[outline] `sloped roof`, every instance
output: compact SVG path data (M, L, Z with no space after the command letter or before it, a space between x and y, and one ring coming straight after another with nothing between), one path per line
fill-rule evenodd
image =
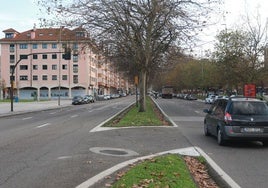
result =
M81 32L85 32L86 31L82 28L77 28L73 30L71 30L67 28L44 28L40 29L33 29L19 33L13 29L9 29L2 32L8 33L9 32L17 32L17 33L14 38L4 38L0 39L0 43L2 40L2 42L7 41L5 42L12 41L38 41L67 41L84 40L88 39L86 36L76 35L76 32L81 31ZM34 32L35 37L33 38L31 38L31 33Z
M12 32L16 33L20 33L18 32L12 28L10 28L3 31L5 33L10 33L8 32L14 33Z

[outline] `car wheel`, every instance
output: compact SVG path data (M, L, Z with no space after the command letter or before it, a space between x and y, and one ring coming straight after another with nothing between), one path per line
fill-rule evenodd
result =
M210 134L208 130L208 127L206 123L204 123L204 135L206 136L210 136Z
M222 132L220 128L218 128L217 135L217 140L218 144L222 146L225 145L225 141L223 137Z

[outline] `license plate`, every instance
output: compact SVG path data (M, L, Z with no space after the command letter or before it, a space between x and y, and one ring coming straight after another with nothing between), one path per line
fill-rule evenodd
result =
M261 128L249 128L245 127L247 128L242 128L241 132L252 133L262 133L263 131L263 129Z

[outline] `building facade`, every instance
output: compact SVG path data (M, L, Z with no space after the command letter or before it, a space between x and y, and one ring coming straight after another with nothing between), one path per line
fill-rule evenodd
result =
M12 68L14 71L14 95L22 99L29 99L33 98L37 100L44 99L51 99L60 97L65 98L71 98L76 95L83 95L90 94L96 96L100 94L109 94L122 90L127 91L128 85L116 70L112 64L103 57L90 42L90 38L87 35L86 31L82 28L77 28L73 30L65 28L51 28L39 29L33 28L33 29L20 33L13 29L4 30L5 38L0 40L1 48L1 79L5 84L3 95L5 99L10 96L11 80L10 82ZM69 59L65 57L64 49L71 49L72 53ZM100 59L106 60L101 62Z

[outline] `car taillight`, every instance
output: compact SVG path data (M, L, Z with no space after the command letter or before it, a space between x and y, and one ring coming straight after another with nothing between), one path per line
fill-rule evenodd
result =
M227 112L226 112L224 117L224 121L227 123L230 123L232 120L231 114L230 114Z

